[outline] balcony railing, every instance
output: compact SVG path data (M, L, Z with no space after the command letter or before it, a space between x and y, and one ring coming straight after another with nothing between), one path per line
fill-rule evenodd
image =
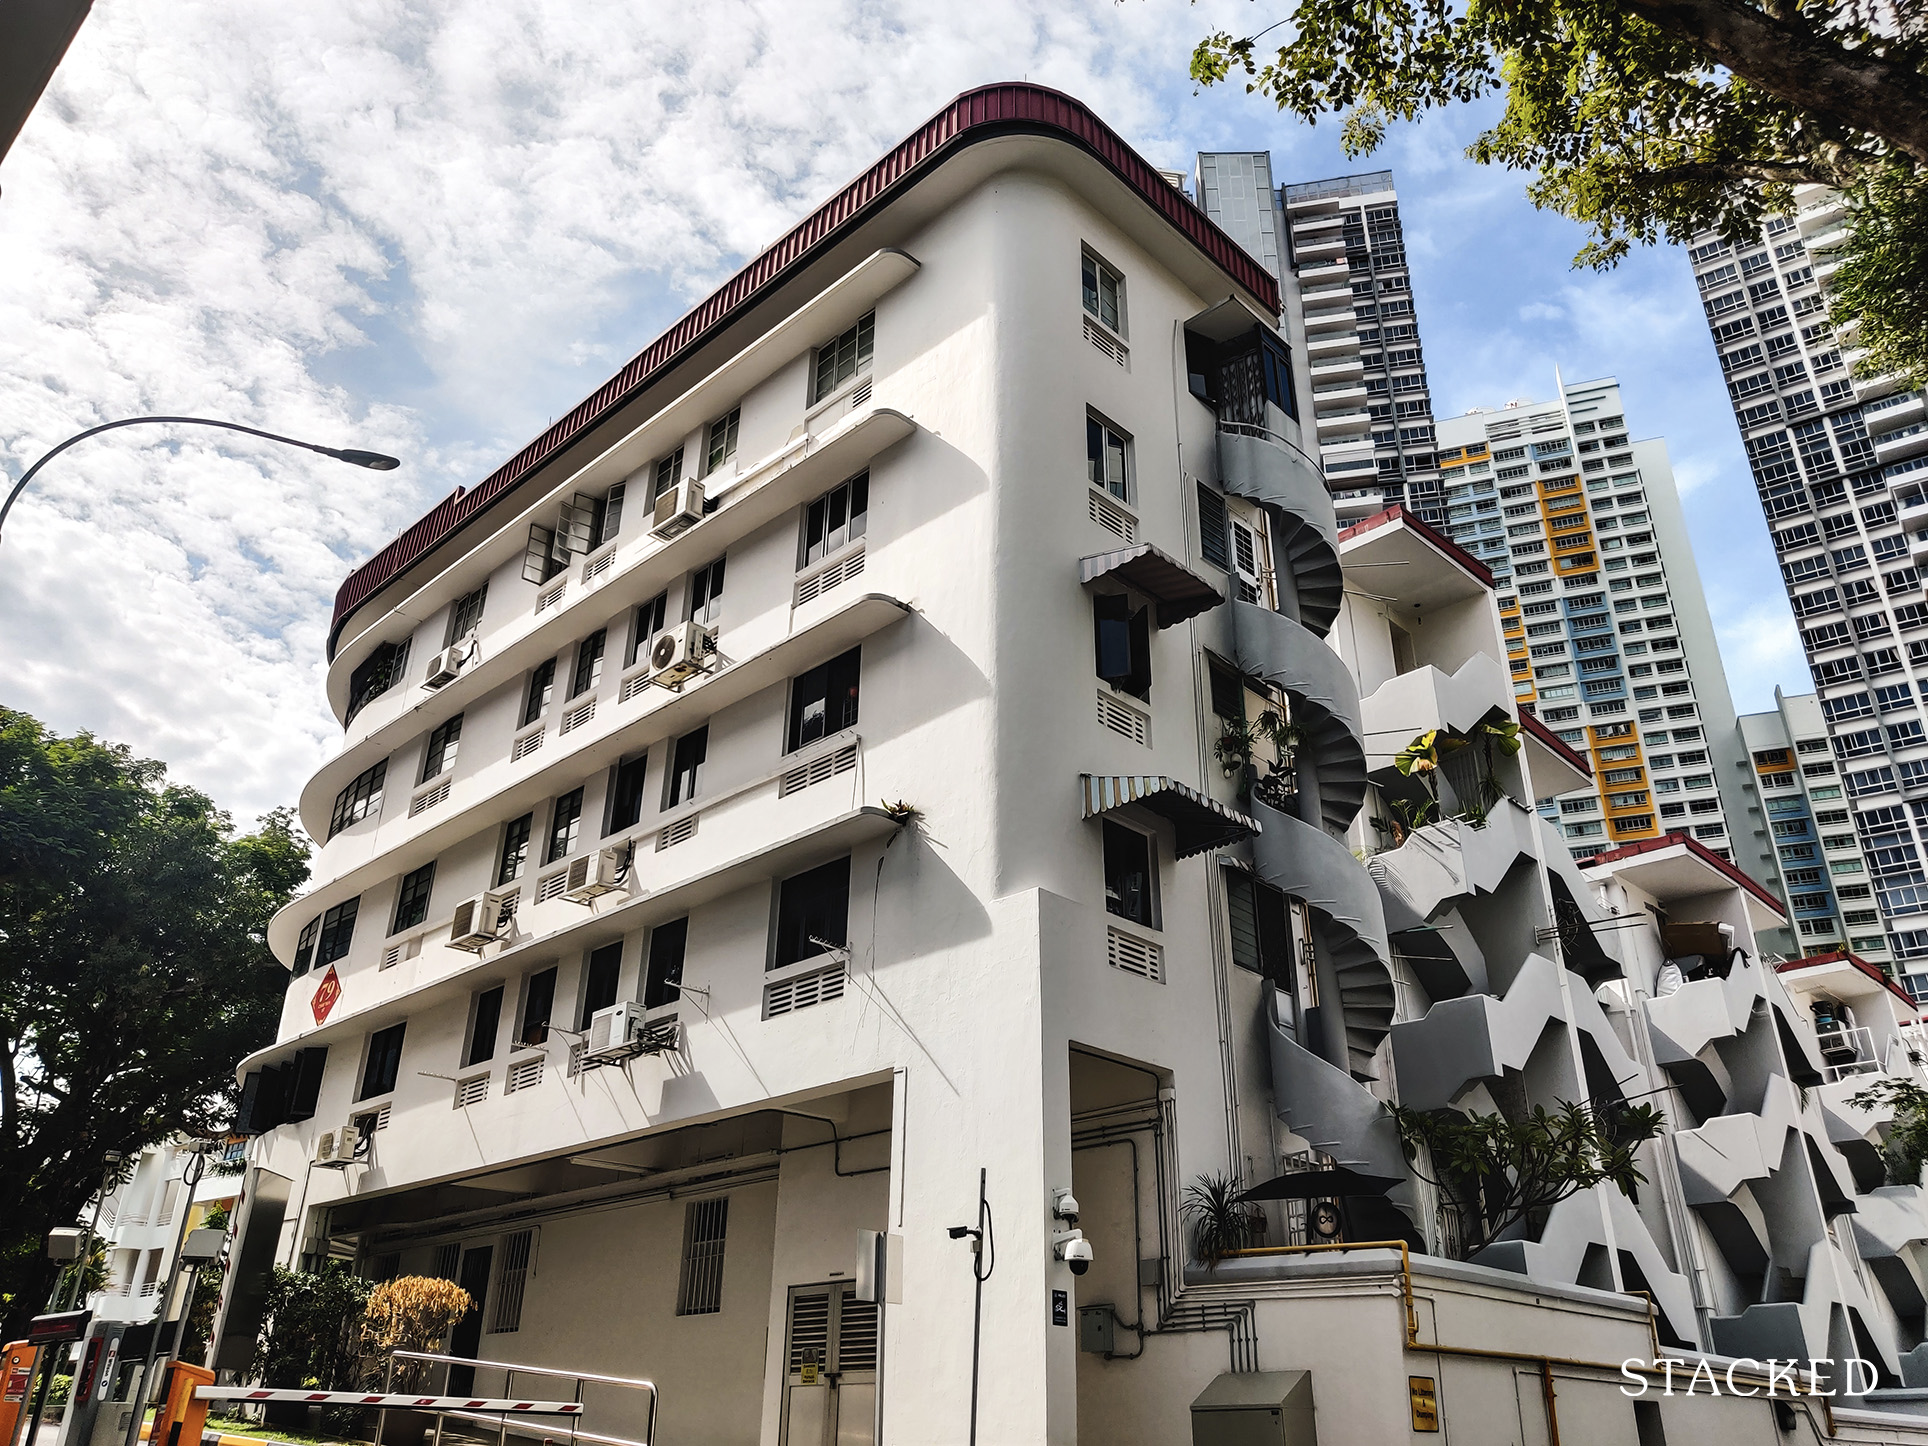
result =
M1830 1083L1852 1075L1881 1072L1871 1029L1865 1025L1851 1028L1843 1027L1817 1031L1817 1042L1824 1061L1824 1077Z

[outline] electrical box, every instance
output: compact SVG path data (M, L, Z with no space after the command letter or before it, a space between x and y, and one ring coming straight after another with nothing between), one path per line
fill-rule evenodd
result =
M1111 1304L1079 1307L1079 1351L1104 1355L1113 1353L1115 1338L1115 1314Z
M1317 1446L1310 1371L1291 1371L1220 1374L1191 1405L1193 1446Z

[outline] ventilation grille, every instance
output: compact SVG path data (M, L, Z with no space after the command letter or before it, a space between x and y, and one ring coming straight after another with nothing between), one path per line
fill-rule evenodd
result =
M568 871L564 870L543 878L538 881L534 902L540 903L548 901L560 896L567 889Z
M861 546L848 556L796 581L794 606L800 606L812 601L844 582L861 574L864 569L864 550Z
M547 1056L538 1055L532 1058L513 1064L508 1069L505 1082L505 1093L512 1093L539 1085L543 1079Z
M1101 326L1096 320L1087 315L1083 322L1085 338L1097 349L1120 367L1129 370L1129 350L1123 342Z
M542 747L546 731L540 727L536 730L515 739L511 751L511 761L516 762L528 757Z
M596 700L592 698L587 701L567 711L562 715L559 733L565 735L590 722L596 714Z
M450 793L452 783L448 780L443 780L439 784L412 798L409 809L409 816L413 817L446 801Z
M1149 716L1125 704L1109 693L1101 692L1097 695L1097 717L1102 726L1139 744L1149 746L1151 741L1151 721Z
M458 1081L455 1087L453 1104L455 1109L464 1109L485 1100L488 1094L490 1078L486 1073Z
M688 840L697 834L698 814L690 814L661 829L658 833L656 843L656 851L660 852Z
M565 1069L566 1078L576 1079L583 1071L583 1062L587 1049L586 1042L578 1041L569 1046Z
M619 696L619 702L626 702L644 692L649 685L649 673L647 667L634 673L622 681Z
M869 405L872 393L872 380L867 378L854 388L850 396L850 410L855 411Z
M585 586L606 572L612 567L615 554L613 549L583 564L582 581Z
M532 1256L533 1230L524 1230L507 1235L503 1241L501 1265L498 1274L490 1328L491 1333L507 1333L518 1331L526 1280Z
M830 1300L829 1293L812 1293L792 1296L788 1371L792 1375L800 1375L806 1362L822 1365L826 1364L829 1342Z
M1110 927L1107 932L1107 956L1109 965L1124 972L1155 982L1164 982L1163 952L1160 945Z
M847 975L844 962L839 960L831 965L766 985L764 993L764 1018L773 1018L843 997Z
M1136 519L1108 496L1094 490L1088 493L1088 512L1092 521L1127 543L1134 543L1136 535Z
M384 1130L389 1126L392 1106L385 1104L376 1111L355 1116L352 1121L352 1125L365 1135Z
M838 1342L838 1370L846 1372L863 1372L876 1370L877 1342L876 1303L856 1300L852 1294L846 1293L840 1302Z
M534 612L539 615L559 604L567 590L567 579L544 592L537 595Z
M853 744L832 753L823 754L781 775L779 782L779 797L784 797L841 774L854 771L857 760L857 746Z
M398 944L387 948L383 954L380 968L385 969L393 967L401 961L403 946Z

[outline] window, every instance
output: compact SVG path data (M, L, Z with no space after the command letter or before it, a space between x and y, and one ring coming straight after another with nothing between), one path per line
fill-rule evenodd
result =
M809 959L831 949L842 949L848 937L850 861L847 856L782 881L779 888L772 970Z
M578 647L569 696L574 698L597 687L600 682L606 642L606 629L600 629L581 641Z
M740 407L732 410L724 417L710 423L707 429L706 444L706 475L714 474L732 458L737 450L740 419Z
M1107 819L1103 824L1102 845L1106 911L1112 914L1150 928L1156 928L1154 857L1153 839L1146 835Z
M684 458L684 448L680 446L671 453L656 462L652 473L651 490L651 505L664 494L673 491L682 477Z
M1102 594L1093 597L1095 664L1097 676L1121 691L1148 700L1151 684L1150 642L1151 622L1149 605L1133 608L1131 598L1124 594Z
M504 986L498 985L474 996L468 1043L463 1056L463 1067L467 1068L487 1062L494 1058L504 995Z
M335 801L331 815L329 834L331 839L345 828L372 814L379 814L385 781L386 759L376 763L359 775L340 791Z
M868 473L864 472L843 483L809 505L805 512L801 566L807 567L857 541L865 535L867 518ZM721 596L721 560L716 565L716 594Z
M330 907L321 917L316 943L315 968L323 967L346 956L349 951L358 914L359 901L358 897Z
M1129 479L1130 439L1094 414L1088 414L1086 427L1087 441L1087 480L1092 487L1106 491L1120 500L1129 501L1131 492Z
M438 776L452 766L456 759L464 715L458 714L432 730L425 750L420 782L426 782Z
M846 382L870 371L874 345L874 312L865 316L849 329L816 350L812 402L819 401L829 396Z
M1232 564L1228 544L1229 518L1224 499L1201 481L1197 486L1200 532L1200 551L1205 560L1227 571L1231 571Z
M503 1254L489 1328L492 1333L509 1333L518 1331L532 1249L534 1231L525 1229L508 1235L503 1239Z
M526 814L508 823L500 852L496 880L498 886L505 885L519 879L527 863L534 814Z
M710 1314L720 1312L728 1206L726 1196L687 1202L685 1209L685 1225L676 1312L678 1316Z
M1124 299L1124 281L1120 274L1086 250L1082 257L1082 296L1084 310L1121 337L1125 334Z
M643 1002L646 1009L654 1009L679 1000L687 942L688 918L684 917L658 925L651 931L646 966Z
M396 1024L370 1035L361 1083L357 1098L358 1102L392 1092L397 1079L405 1031L405 1022Z
M702 770L706 760L708 727L705 725L677 739L673 752L664 809L672 808L697 796L700 788Z
M654 638L665 626L668 593L664 591L637 608L634 615L624 666L633 666L639 656L645 656Z
M578 1032L587 1032L594 1013L612 1006L617 1002L623 943L617 941L592 951L587 959L578 1015Z
M297 977L306 973L313 965L313 956L321 919L318 915L304 926L298 938L291 974Z
M543 864L552 864L572 853L578 844L584 790L580 787L556 799L553 807L550 831Z
M1242 871L1229 869L1224 872L1233 963L1264 976L1280 988L1291 991L1294 983L1285 895Z
M552 967L528 976L525 982L522 1012L516 1039L518 1048L533 1048L546 1044L553 1009L557 974L556 968Z
M528 726L540 718L553 697L556 663L553 658L540 664L531 672L520 725Z
M435 870L435 862L431 862L402 877L391 934L420 925L426 919Z
M706 625L714 623L720 615L720 604L724 589L726 558L719 557L709 564L696 570L690 578L688 616L690 620Z
M366 703L386 691L401 679L409 651L409 639L396 643L387 642L380 644L351 672L347 721L351 721Z
M641 819L647 763L647 752L620 761L614 770L610 790L610 807L605 836L633 827Z
M858 716L860 649L854 648L827 663L803 673L793 680L785 752L792 752L835 732L854 726Z

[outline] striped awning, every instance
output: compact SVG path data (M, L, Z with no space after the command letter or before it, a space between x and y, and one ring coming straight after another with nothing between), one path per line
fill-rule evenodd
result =
M1176 832L1176 854L1181 860L1262 832L1260 823L1215 801L1184 784L1166 776L1082 774L1084 817L1088 819L1134 803L1172 822Z
M1161 629L1175 625L1223 603L1224 597L1211 583L1159 549L1147 543L1113 552L1080 559L1080 582L1087 585L1102 578L1122 582L1157 602L1156 625Z

